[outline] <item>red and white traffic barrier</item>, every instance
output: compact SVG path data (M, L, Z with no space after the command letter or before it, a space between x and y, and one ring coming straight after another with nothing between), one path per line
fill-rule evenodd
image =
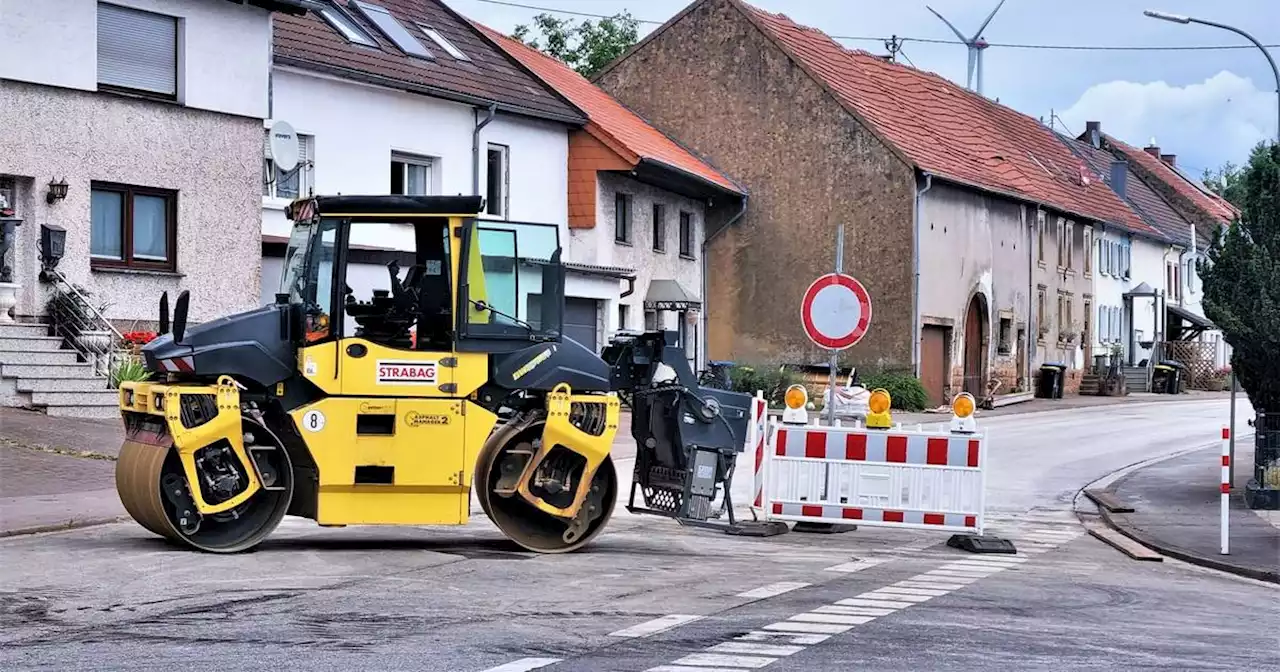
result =
M1220 500L1220 553L1224 555L1229 554L1230 469L1231 465L1230 448L1230 440L1231 436L1229 427L1223 426L1222 431L1222 438Z
M978 433L829 426L784 424L773 427L757 475L763 471L763 491L757 496L768 520L913 528L982 534L984 525L985 485L985 436Z
M753 463L754 481L753 497L751 506L752 510L761 510L763 506L764 462L764 454L769 432L767 408L767 401L764 397L763 392L759 391L752 402L752 416L748 431L746 448L754 457Z

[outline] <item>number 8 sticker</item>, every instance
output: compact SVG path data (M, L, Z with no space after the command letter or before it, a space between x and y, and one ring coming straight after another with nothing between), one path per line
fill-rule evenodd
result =
M326 419L323 413L318 410L311 410L304 414L302 421L302 426L307 430L313 432L318 432L324 429Z

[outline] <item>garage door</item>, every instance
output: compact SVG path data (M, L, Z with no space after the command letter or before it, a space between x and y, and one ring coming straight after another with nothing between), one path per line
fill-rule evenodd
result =
M564 336L578 342L593 352L598 350L598 300L573 297L567 297L564 318ZM528 321L535 327L540 326L541 312L541 295L532 294L528 296Z

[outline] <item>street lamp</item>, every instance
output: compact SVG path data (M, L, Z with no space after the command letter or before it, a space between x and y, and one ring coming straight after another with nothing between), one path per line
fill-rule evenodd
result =
M1197 23L1219 28L1237 33L1250 41L1260 49L1268 60L1276 80L1277 106L1277 143L1280 144L1280 70L1266 48L1256 39L1244 31L1231 26L1202 19L1150 10L1146 10L1143 14L1149 17L1182 24Z

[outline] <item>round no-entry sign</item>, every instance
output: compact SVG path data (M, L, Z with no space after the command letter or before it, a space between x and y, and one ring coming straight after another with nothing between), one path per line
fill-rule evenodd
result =
M868 293L861 283L851 276L835 273L818 277L806 290L802 304L802 321L806 334L816 344L824 348L835 350L847 349L860 341L867 331L871 317L871 304Z

